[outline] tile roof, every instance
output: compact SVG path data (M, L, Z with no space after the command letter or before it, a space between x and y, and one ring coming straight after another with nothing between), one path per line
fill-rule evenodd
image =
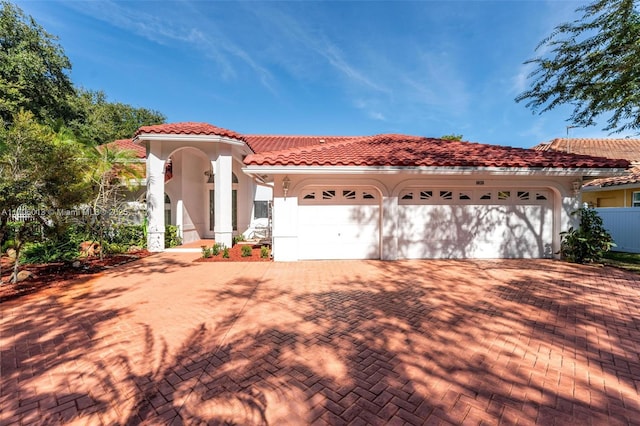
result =
M631 165L640 164L640 139L614 139L604 138L600 139L576 138L559 138L546 143L537 145L533 149L540 151L553 151L569 153L574 153L598 156L613 159L625 159L631 162ZM629 170L627 174L621 176L597 179L588 182L583 186L586 188L606 187L633 184L640 184L640 166L637 166Z
M627 168L629 163L625 160L614 160L597 157L570 154L552 151L547 152L493 145L393 134L367 137L352 138L328 143L253 154L245 158L246 165L312 166L395 166L470 167L537 167L572 168Z
M576 138L558 138L546 143L537 145L532 149L543 151L547 151L551 150L572 153L604 157L615 159L625 159L634 162L640 162L640 139L608 139L604 138L600 139Z
M628 173L622 176L613 177L596 179L588 182L582 187L589 188L597 188L617 186L624 185L634 185L636 184L640 186L640 167L634 167L629 170Z
M112 149L112 148L132 151L135 153L136 158L142 159L146 158L146 151L145 147L139 144L134 143L132 139L122 139L102 145L100 145Z
M243 136L236 132L218 127L207 123L189 122L181 122L179 123L174 123L144 126L139 128L134 135L134 138L142 134L174 134L197 135L214 135L242 140L244 140Z
M249 146L255 153L259 153L271 151L276 151L322 144L363 138L360 136L313 136L291 135L244 135L245 140Z

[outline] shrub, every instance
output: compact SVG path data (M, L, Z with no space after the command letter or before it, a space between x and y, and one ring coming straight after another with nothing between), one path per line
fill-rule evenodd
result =
M260 252L261 259L262 258L268 258L270 254L270 251L268 246L262 246Z
M202 257L204 258L208 258L212 257L212 248L210 248L205 245L204 245L202 246L201 247Z
M212 255L215 256L219 255L221 248L220 244L216 243L212 245L211 250Z
M175 247L181 244L182 241L178 233L178 226L174 225L166 225L165 230L165 247L168 248ZM146 245L146 237L145 239L145 247ZM144 231L143 234L144 237Z
M571 214L579 216L580 222L579 226L576 230L572 227L567 231L561 233L561 256L568 261L578 263L587 263L599 261L604 253L610 250L615 245L611 236L608 231L604 228L602 220L594 209L589 207L583 207Z
M229 258L230 256L229 249L226 247L224 247L222 253L223 253L222 256L224 258Z
M106 254L120 254L127 253L130 246L127 244L110 243L106 243L102 250L104 250Z
M245 245L241 246L241 256L244 257L250 257L252 254L252 247L249 245Z
M239 242L245 241L246 239L244 235L242 234L238 234L240 235L233 236L232 242L234 243L231 245L235 245Z

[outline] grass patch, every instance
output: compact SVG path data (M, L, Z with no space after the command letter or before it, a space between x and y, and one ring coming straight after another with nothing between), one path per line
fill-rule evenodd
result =
M635 253L615 252L609 251L604 254L602 261L604 264L627 270L635 273L640 274L640 253Z

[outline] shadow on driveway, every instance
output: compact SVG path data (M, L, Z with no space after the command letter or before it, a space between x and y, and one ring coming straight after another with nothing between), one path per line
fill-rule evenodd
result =
M571 424L637 424L640 410L640 277L614 269L572 265L551 261L344 261L239 264L194 263L185 255L163 254L110 273L69 293L3 306L0 326L2 349L1 423L208 424L268 425L291 424Z

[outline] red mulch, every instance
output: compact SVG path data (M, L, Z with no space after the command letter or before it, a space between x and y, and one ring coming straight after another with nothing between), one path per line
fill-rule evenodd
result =
M261 247L252 247L252 256L242 257L241 248L242 244L237 244L229 249L229 258L222 258L222 249L217 256L206 258L201 257L196 260L196 262L268 262L272 260L270 257L264 258L261 257Z
M79 260L81 266L73 267L72 262L61 262L45 264L35 264L21 265L19 270L32 272L33 276L24 281L14 284L8 282L13 271L13 262L8 257L4 256L0 259L2 270L0 289L0 302L11 300L47 289L63 287L74 281L135 260L152 255L146 249L138 252L126 254L106 256L102 259L96 257Z

